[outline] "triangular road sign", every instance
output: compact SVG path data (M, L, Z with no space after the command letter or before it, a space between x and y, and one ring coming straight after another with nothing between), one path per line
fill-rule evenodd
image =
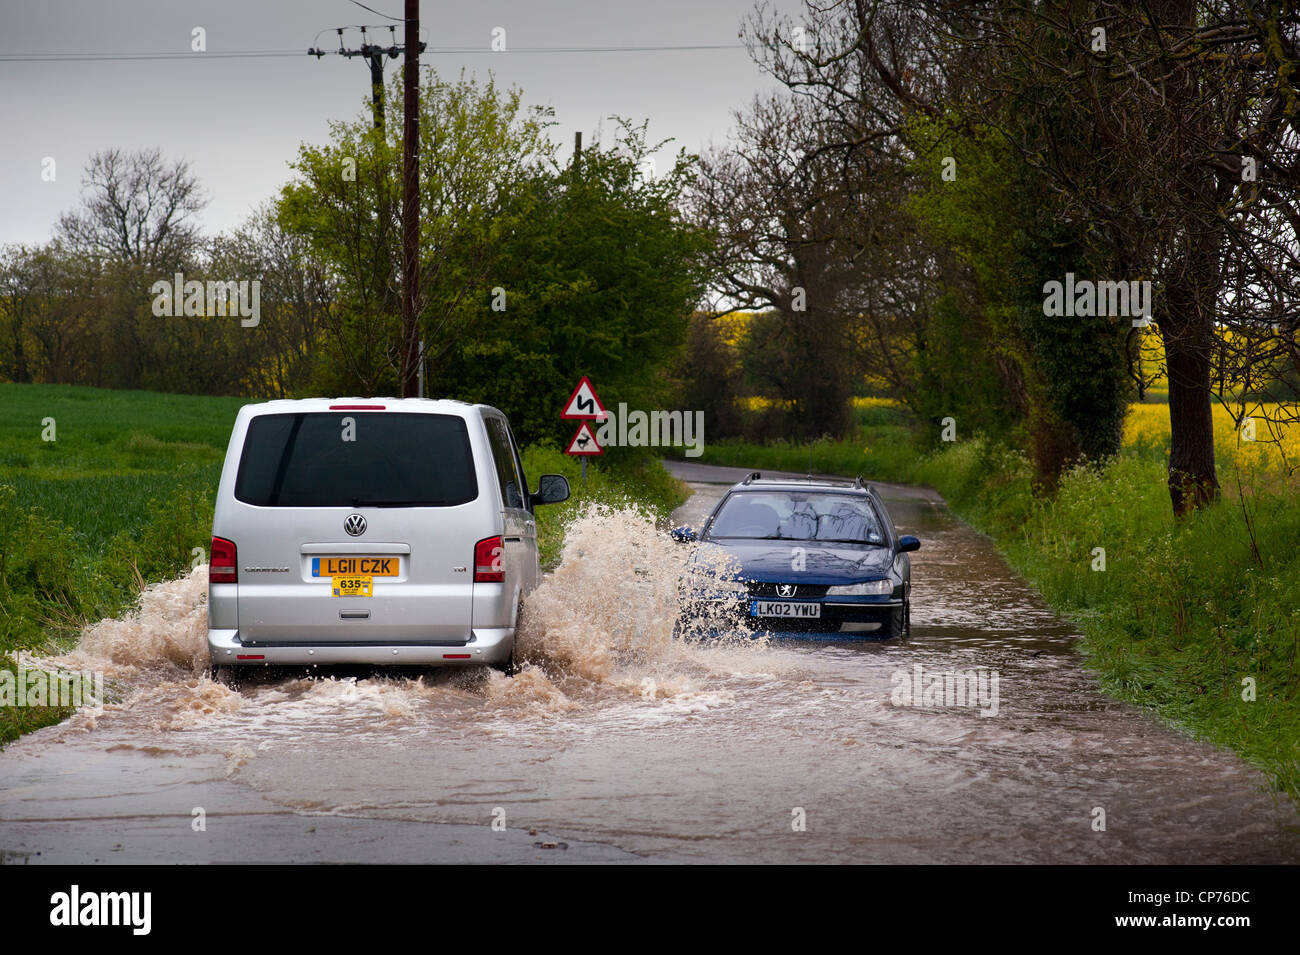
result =
M583 421L574 435L565 453L571 455L603 455L603 450L597 442L588 422Z
M588 377L584 375L580 380L570 397L562 413L562 418L569 419L603 420L607 413Z

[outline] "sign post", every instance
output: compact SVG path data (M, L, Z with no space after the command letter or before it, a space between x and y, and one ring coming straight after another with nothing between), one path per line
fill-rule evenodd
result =
M604 454L589 423L604 420L607 413L588 377L584 375L580 380L566 403L561 415L562 419L580 421L579 425L564 453L581 457L583 484L587 482L587 457Z

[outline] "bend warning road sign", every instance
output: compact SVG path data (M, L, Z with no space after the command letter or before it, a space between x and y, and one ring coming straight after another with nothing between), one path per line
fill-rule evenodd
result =
M597 442L588 422L583 421L574 435L565 453L571 455L603 455L603 449Z
M562 413L562 418L580 420L602 420L607 416L607 412L596 393L588 377L584 375L580 380L570 397Z

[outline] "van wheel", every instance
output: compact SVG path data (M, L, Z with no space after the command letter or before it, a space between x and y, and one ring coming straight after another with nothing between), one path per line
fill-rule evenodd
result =
M507 660L490 664L492 668L508 676L513 676L518 672L516 643L518 638L516 636L516 641L512 641L512 645L510 655Z
M523 618L523 603L521 599L516 613L515 632L511 647L509 658L505 661L491 664L492 668L508 676L514 676L518 671L518 640Z
M223 685L233 690L238 690L240 681L236 675L234 667L226 666L220 666L214 664L209 667L209 676L212 681Z

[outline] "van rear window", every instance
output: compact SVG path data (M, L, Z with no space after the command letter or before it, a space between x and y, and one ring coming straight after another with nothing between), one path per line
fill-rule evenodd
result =
M348 412L344 413L293 413L256 416L250 423L243 447L235 487L235 497L246 504L268 507L455 506L475 499L479 494L465 420L452 415Z

